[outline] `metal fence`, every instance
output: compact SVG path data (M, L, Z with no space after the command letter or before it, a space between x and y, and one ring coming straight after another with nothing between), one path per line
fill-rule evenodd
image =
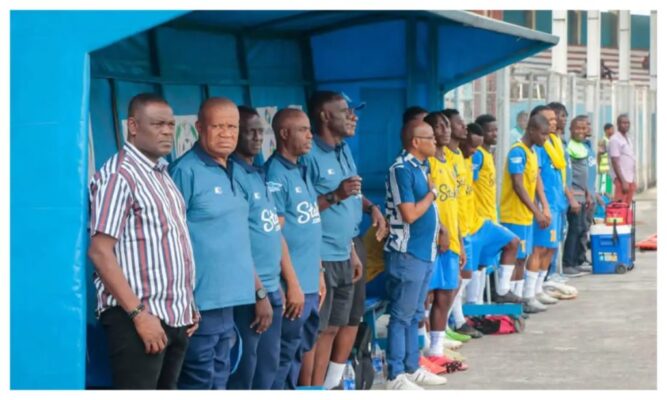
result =
M589 115L595 142L602 138L604 124L609 123L616 125L616 117L621 114L627 114L631 122L630 137L634 142L637 159L637 179L638 191L643 191L657 184L656 139L656 91L650 89L648 85L598 79L588 79L572 74L563 74L542 70L520 70L513 67L508 67L457 88L445 95L445 107L455 107L461 112L466 122L474 121L475 117L485 113L494 114L498 120L500 134L496 154L505 155L509 148L509 132L515 126L517 114L522 111L530 112L533 107L553 101L561 102L568 108L569 118L579 115ZM500 172L505 157L496 157L497 168ZM565 137L570 137L567 129ZM502 174L497 174L500 180Z

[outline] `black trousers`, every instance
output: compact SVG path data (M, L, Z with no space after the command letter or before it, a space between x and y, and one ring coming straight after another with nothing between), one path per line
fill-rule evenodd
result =
M168 338L167 347L161 352L157 354L146 354L144 344L137 332L133 323L122 308L114 307L102 312L100 319L107 333L112 374L113 388L118 389L175 389L187 348L188 340L185 327L176 328L168 326L162 321L162 326Z
M563 267L574 267L580 265L580 258L582 254L585 254L585 248L582 244L582 242L587 230L586 221L586 209L582 206L578 213L573 213L569 209L567 214L568 222L568 229L563 251Z

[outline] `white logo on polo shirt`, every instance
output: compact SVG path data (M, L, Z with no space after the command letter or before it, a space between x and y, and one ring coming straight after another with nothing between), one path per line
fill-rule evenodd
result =
M280 230L280 226L278 217L276 213L272 210L268 209L263 209L261 213L261 219L263 223L263 229L265 232L278 231Z
M254 199L258 200L261 199L261 194L258 192L254 192L253 195Z
M320 216L318 208L316 204L313 204L307 201L303 201L297 205L296 209L299 216L296 221L300 224L306 224L310 222L315 224L320 222Z
M334 169L331 168L327 170L327 174L331 176L331 175L335 175L335 173Z
M214 189L214 193L219 195L223 193L223 191L221 187L219 186L215 186Z
M295 188L295 192L298 193L302 193L302 188L300 186L296 186Z

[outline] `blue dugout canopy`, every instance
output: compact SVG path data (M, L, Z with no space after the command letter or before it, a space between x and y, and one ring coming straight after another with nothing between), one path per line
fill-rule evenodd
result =
M224 96L267 112L290 105L306 108L306 98L317 88L343 91L354 100L368 103L360 116L357 133L349 142L364 181L364 192L381 204L386 169L398 152L401 114L408 105L420 105L429 109L442 108L443 93L556 44L558 37L461 11L17 11L11 12L11 122L11 187L10 355L11 371L10 384L13 389L73 389L108 385L107 347L93 313L95 300L86 253L88 242L88 174L116 152L124 140L123 127L128 101L133 95L146 91L162 93L182 120L184 138L201 101L210 96Z

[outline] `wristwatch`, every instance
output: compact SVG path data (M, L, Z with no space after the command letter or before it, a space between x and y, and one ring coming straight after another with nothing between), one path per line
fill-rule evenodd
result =
M379 207L375 204L371 204L365 208L365 213L370 214L372 213L372 209Z
M438 191L435 187L431 189L431 193L433 193L434 197L434 199L437 199L438 197Z
M266 298L267 297L267 293L265 289L265 288L262 287L256 290L256 300L262 300Z
M331 205L337 203L335 194L333 193L335 192L330 192L325 195L325 197L326 201Z

